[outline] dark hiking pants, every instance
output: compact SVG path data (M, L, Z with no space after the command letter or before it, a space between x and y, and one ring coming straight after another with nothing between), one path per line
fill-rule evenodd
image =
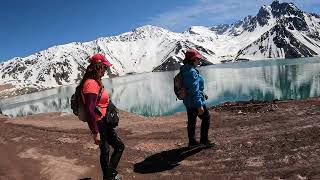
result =
M116 169L120 160L125 147L124 144L117 134L114 128L105 126L101 121L97 122L97 123L99 130L100 135L100 139L101 139L99 147L100 147L100 163L104 178L110 177L111 175L110 173L114 172ZM109 159L109 155L110 149L109 145L111 145L114 150L111 156L110 161Z
M206 142L208 139L208 132L210 124L210 115L208 110L207 107L204 106L204 112L202 115L198 115L198 109L196 108L188 108L187 106L188 125L187 128L188 133L189 143L195 142L196 141L195 136L195 130L197 117L198 117L202 120L201 127L201 135L200 142Z

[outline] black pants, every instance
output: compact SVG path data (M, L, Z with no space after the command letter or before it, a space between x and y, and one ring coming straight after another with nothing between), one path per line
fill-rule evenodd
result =
M195 130L197 117L198 117L202 120L201 127L201 135L200 142L206 142L208 139L208 132L210 124L210 115L208 110L207 107L204 107L204 112L202 115L198 115L198 109L196 108L188 108L187 106L188 125L187 127L189 142L195 142Z
M100 137L101 141L99 146L100 148L100 163L104 178L110 177L112 172L116 169L120 160L125 147L124 144L117 134L114 128L110 127L108 127L101 122L103 121L98 121L97 124L99 129ZM110 149L109 145L111 145L112 146L114 150L111 156L110 161L109 159L109 155Z

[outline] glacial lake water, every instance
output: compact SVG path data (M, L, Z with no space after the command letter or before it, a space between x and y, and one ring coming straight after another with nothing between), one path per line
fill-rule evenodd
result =
M205 91L209 97L207 104L210 106L229 101L261 100L265 100L269 101L275 99L283 100L290 99L302 99L312 97L320 96L320 57L314 57L312 58L303 58L283 60L264 60L214 65L198 68L200 72L205 78ZM169 72L157 72L137 74L109 79L104 79L103 82L109 93L113 101L120 109L142 115L147 116L156 116L167 115L186 110L181 100L177 102L173 89L173 77L179 71L171 71ZM70 104L70 98L75 89L75 85L71 85L34 93L1 100L0 106L4 114L11 116L20 116L45 112L64 112L71 113Z

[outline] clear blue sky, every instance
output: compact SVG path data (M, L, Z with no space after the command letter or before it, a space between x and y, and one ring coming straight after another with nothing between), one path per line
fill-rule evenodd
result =
M256 15L260 7L265 4L270 4L273 0L165 0L158 1L150 0L61 0L1 0L0 5L0 61L8 60L14 57L24 57L53 46L73 42L82 42L95 40L99 37L105 37L119 34L130 31L135 28L148 24L155 25L177 32L181 32L187 30L190 26L195 25L211 26L222 23L231 23L248 15ZM320 14L320 0L292 0L286 2L293 2L301 9L308 12L314 12Z

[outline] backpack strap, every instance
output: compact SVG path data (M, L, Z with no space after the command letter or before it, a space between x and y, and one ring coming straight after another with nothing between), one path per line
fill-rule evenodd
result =
M100 86L98 97L97 102L99 102L102 96L102 91L103 93L104 86L102 86L104 85Z

